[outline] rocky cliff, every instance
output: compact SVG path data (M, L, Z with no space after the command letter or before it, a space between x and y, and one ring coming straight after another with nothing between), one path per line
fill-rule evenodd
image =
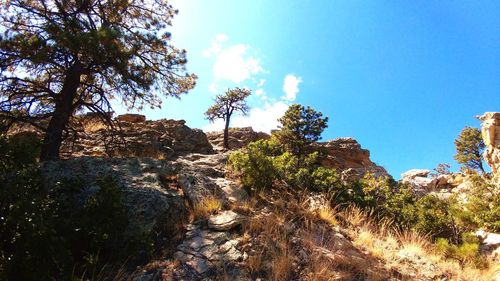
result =
M105 156L166 158L180 155L188 153L212 153L212 147L203 131L196 129L192 129L185 125L185 120L175 120L163 119L154 121L146 120L145 116L136 114L126 114L115 117L117 127L115 132L102 122L91 115L81 117L82 128L78 133L76 138L66 141L63 146L62 153L68 156Z
M482 131L482 136L487 149L484 152L483 157L488 165L490 166L494 175L500 175L500 112L487 112L477 118L482 121L481 127Z
M331 168L335 168L341 175L343 181L350 181L358 179L362 177L367 173L373 173L376 177L385 176L389 176L387 172L383 167L379 166L370 160L370 153L368 149L363 149L359 143L354 138L340 138L315 144L318 148L326 153L324 158L322 160L322 165Z
M266 139L270 138L270 135L263 132L256 132L250 127L244 127L240 128L230 128L228 136L229 140L229 149L238 149L243 147L247 145L252 142L262 139ZM222 149L223 145L223 131L216 131L214 132L208 132L207 136L212 145L215 147Z

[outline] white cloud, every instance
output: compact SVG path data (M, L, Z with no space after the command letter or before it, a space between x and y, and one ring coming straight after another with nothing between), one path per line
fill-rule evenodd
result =
M296 76L292 74L287 74L284 79L283 88L285 95L283 98L289 101L294 101L296 98L296 96L299 91L299 85L302 81L302 78Z
M247 116L243 116L236 114L232 117L230 127L251 127L256 131L261 131L269 133L279 125L278 118L284 115L289 106L296 98L302 78L292 74L287 74L284 79L283 86L284 95L278 96L272 96L267 93L265 88L266 80L261 78L262 74L269 73L262 67L260 58L255 53L251 46L242 43L230 45L228 44L229 38L226 34L219 34L211 41L211 47L204 51L203 54L206 58L213 59L213 64L212 68L213 80L209 87L210 93L217 93L222 89L236 85L253 85L254 89L253 93L255 98L250 100L252 101L251 108ZM202 129L205 131L221 131L224 127L224 122L221 118L209 124Z
M250 79L254 79L254 76L264 72L264 71L259 58L251 54L252 49L249 45L243 44L236 44L225 48L224 43L230 39L226 34L218 34L212 41L211 47L203 51L203 55L208 58L214 58L215 60L212 69L215 82L216 81L229 81L238 84Z
M252 56L246 56L250 46L242 44L238 44L225 49L224 49L217 55L216 60L213 66L213 72L215 80L228 80L237 84L250 78L254 75L261 73L263 69L260 64L260 60Z
M218 88L216 83L211 83L209 86L209 92L214 93L212 94L216 94L217 92L217 90Z
M222 43L226 42L229 38L228 37L226 34L217 34L211 43L211 47L203 51L203 55L206 57L210 57L220 53L220 52L222 48Z
M277 129L279 124L278 119L279 118L284 115L289 106L286 102L280 101L271 104L267 103L262 107L252 108L247 116L243 116L239 115L234 116L231 121L231 127L252 127L256 131L262 131L268 133L270 133L272 129ZM223 129L224 123L222 119L219 119L203 128L204 131L218 131Z

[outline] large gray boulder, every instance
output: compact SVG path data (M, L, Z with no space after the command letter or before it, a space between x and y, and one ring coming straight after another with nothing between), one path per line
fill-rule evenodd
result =
M182 226L187 220L188 213L183 200L183 196L179 189L171 188L163 179L174 172L167 162L153 159L108 159L92 157L82 157L68 160L43 162L42 170L50 187L54 186L59 182L80 182L82 188L79 196L90 196L99 190L96 180L105 175L110 175L117 180L120 189L123 195L123 202L129 222L129 232L134 233L141 233L154 235L158 238L167 239L172 239L179 233L183 231Z

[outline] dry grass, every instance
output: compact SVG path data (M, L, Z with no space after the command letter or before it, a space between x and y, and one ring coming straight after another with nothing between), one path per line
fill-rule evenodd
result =
M251 197L247 199L246 200L231 204L230 209L234 210L236 212L243 214L251 214L256 208L258 202L257 198L253 197Z
M260 278L267 280L354 280L358 279L373 280L494 280L494 267L482 270L460 265L457 261L447 260L442 256L435 254L428 237L412 231L396 231L391 220L383 219L376 219L373 212L351 207L340 210L326 205L314 210L309 209L306 199L301 195L275 190L259 196L259 200L243 202L241 209L252 215L242 228L244 240L253 245L248 258L245 262L246 267L253 279ZM342 234L349 237L343 239Z
M332 225L337 225L338 223L337 219L336 218L336 209L332 208L329 206L324 206L317 211L318 218Z
M244 235L248 235L254 249L259 249L259 252L251 252L246 262L246 267L253 278L263 278L267 280L348 280L368 278L368 280L377 280L369 276L378 276L377 270L382 272L383 277L385 271L377 265L377 261L356 250L352 244L338 232L337 210L326 205L314 210L310 209L304 196L285 192L276 191L261 197L259 204L260 209L252 211L255 215L249 219L243 227Z
M411 230L403 231L395 231L392 227L392 221L388 220L376 220L371 212L363 211L354 207L350 207L340 213L340 215L346 224L344 225L348 230L349 235L357 247L368 252L385 264L385 267L394 272L399 272L400 278L404 280L425 280L429 279L464 280L478 281L483 280L495 280L495 271L499 271L493 267L483 270L475 268L471 265L461 265L458 261L446 259L442 255L436 254L434 247L427 236Z
M203 219L204 219L213 214L221 210L223 206L223 202L219 199L214 197L207 197L202 200L194 205L192 209L192 215L194 220Z
M286 241L282 241L280 247L275 251L271 255L271 279L277 281L288 280L292 273L293 269L294 256Z

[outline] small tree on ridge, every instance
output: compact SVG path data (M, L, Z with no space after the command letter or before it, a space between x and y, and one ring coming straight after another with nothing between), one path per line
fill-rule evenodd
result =
M485 148L485 145L482 138L480 130L476 128L470 127L465 127L454 142L456 147L456 153L454 159L460 164L467 168L471 169L480 170L484 174L485 172L482 163L482 154Z
M249 108L245 100L252 92L248 89L244 89L236 87L228 90L223 94L215 96L215 102L205 113L206 118L211 122L213 122L217 119L222 119L225 121L224 134L223 146L227 149L229 148L228 129L229 129L230 119L234 112L240 112L244 115L247 115Z
M281 123L280 130L276 134L279 140L290 153L299 156L303 154L306 146L321 139L321 134L325 128L327 128L328 117L322 118L323 114L315 110L309 106L305 107L299 104L293 104L288 108L283 117L277 120Z

